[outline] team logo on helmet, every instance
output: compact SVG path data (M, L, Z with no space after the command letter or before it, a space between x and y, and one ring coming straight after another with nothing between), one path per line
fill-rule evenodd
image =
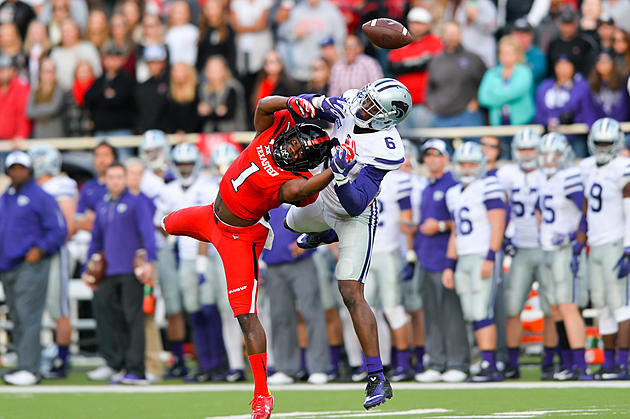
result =
M395 117L401 119L405 116L409 109L409 105L406 103L402 101L392 101L393 110L395 111Z

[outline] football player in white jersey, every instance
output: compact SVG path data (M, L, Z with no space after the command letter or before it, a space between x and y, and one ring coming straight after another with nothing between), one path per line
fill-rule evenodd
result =
M582 217L584 194L579 168L571 165L573 154L570 146L565 136L557 133L549 133L542 138L538 154L538 165L547 177L540 186L537 207L537 217L540 223L540 240L543 253L542 276L548 302L553 308L557 309L563 321L572 355L572 366L557 373L554 378L560 380L592 380L592 376L587 374L587 367L585 357L585 325L578 306L580 294L579 275L578 271L580 255L584 244L576 240L577 233Z
M183 355L183 343L185 339L185 327L181 292L176 267L173 243L168 241L159 230L156 235L156 244L158 248L157 263L158 280L161 294L164 300L167 324L168 349L172 350L173 358L172 364L166 372L163 378L182 378L187 376L188 372ZM170 152L171 146L164 132L157 130L148 130L142 136L139 151L139 155L145 167L140 186L140 190L157 205L157 199L162 192L169 169Z
M409 114L412 105L410 93L404 85L396 80L385 78L368 84L360 90L351 90L344 93L342 98L307 95L302 96L312 102L319 118L334 122L331 138L338 140L342 145L329 162L336 179L320 192L316 202L306 207L290 209L284 224L292 231L304 233L316 233L298 240L298 244L305 247L314 247L320 244L339 240L339 258L335 271L340 292L353 320L354 327L365 355L368 373L368 382L364 407L368 409L383 403L392 396L391 386L384 376L379 350L377 328L374 314L365 300L363 289L374 245L374 236L378 220L378 208L376 200L383 177L390 171L398 169L403 162L405 153L401 138L395 126ZM351 163L351 157L356 154L356 159Z
M538 133L529 128L525 128L517 133L512 140L512 154L516 163L506 165L499 169L496 176L505 191L510 209L510 220L506 233L504 246L506 253L512 256L510 269L506 279L504 300L507 317L506 328L506 337L508 352L508 361L504 373L505 379L515 379L520 377L519 362L520 343L522 330L520 316L535 280L541 283L542 253L539 242L539 230L535 212L539 188L545 177L542 171L537 168L536 156L541 137ZM553 379L553 357L556 352L556 345L553 323L549 317L549 304L542 304L546 315L545 352L543 367L543 379ZM541 294L544 299L546 290L542 289Z
M220 315L216 306L218 295L208 278L211 273L208 257L209 244L184 236L178 237L179 265L178 273L183 299L184 307L190 318L196 353L199 361L199 369L197 373L183 379L186 381L199 382L217 381L220 377L217 368L222 364L223 344ZM156 221L173 211L183 208L198 205L205 205L213 202L218 190L218 184L207 177L200 176L201 164L201 156L195 145L188 143L180 143L172 149L172 160L175 180L165 185L157 201Z
M454 172L455 177L460 183L450 188L446 194L446 203L455 227L451 231L447 252L449 266L442 274L443 285L449 289L455 289L460 299L465 320L471 322L477 344L482 353L481 370L470 379L474 382L502 381L503 377L496 369L495 354L497 335L493 311L495 291L499 277L500 267L497 261L496 253L500 250L504 231L506 214L503 189L495 176L484 177L486 172L486 158L480 146L473 142L466 142L453 154Z
M596 121L591 127L587 141L591 156L581 162L580 167L586 200L585 209L588 228L586 237L590 248L589 257L589 284L591 300L595 308L600 309L599 320L600 332L603 336L605 359L602 368L594 374L596 379L622 379L627 377L628 350L630 335L630 308L628 308L628 277L630 267L630 159L616 155L623 149L624 137L618 122L610 118L603 118ZM619 350L617 363L614 358L617 336Z
M72 274L71 259L66 244L52 257L49 275L47 294L46 309L56 324L56 333L57 355L53 360L49 371L45 373L46 378L67 378L69 347L71 340L72 329L69 316L69 282ZM68 226L73 226L72 222L78 201L78 188L76 182L61 172L62 157L59 151L47 145L39 145L29 150L33 166L33 175L38 184L48 193L56 199ZM74 231L69 231L67 239L71 238Z

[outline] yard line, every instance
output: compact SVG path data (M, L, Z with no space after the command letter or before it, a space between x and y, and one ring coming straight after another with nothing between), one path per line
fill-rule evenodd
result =
M430 409L416 409L404 411L384 412L376 410L367 415L365 411L335 411L313 412L299 412L277 413L271 414L275 418L312 418L317 419L318 417L329 418L350 418L372 416L384 417L387 416L399 416L420 414L421 415L427 414L444 413L451 412L448 409L436 408ZM249 414L244 415L235 415L215 417L217 416L210 417L207 419L248 419L252 416Z

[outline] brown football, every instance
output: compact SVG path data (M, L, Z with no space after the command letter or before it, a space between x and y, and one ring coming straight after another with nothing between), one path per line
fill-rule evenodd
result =
M88 262L86 271L87 275L87 280L93 285L98 285L104 278L107 264L104 256L104 252L93 253Z
M376 18L362 25L362 31L373 44L384 49L395 49L400 48L409 44L414 40L414 38L406 27L397 21L387 18Z

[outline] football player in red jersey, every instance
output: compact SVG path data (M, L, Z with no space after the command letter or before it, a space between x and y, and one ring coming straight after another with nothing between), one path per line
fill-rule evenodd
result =
M252 419L269 418L274 399L268 391L266 378L266 337L256 313L258 266L257 262L262 250L272 238L272 231L265 219L269 210L278 207L284 202L299 206L307 205L315 201L318 193L334 178L329 168L314 176L309 172L330 157L333 145L325 131L313 124L295 124L292 114L306 118L314 118L315 110L309 101L295 97L270 96L263 99L258 104L254 119L256 136L252 142L231 165L220 182L219 193L213 205L186 208L167 215L162 222L164 230L170 234L189 236L202 241L213 243L222 258L227 280L228 299L245 337L249 359L255 383ZM339 145L335 150L336 154L346 156L349 152ZM347 165L353 165L352 158L346 158Z

